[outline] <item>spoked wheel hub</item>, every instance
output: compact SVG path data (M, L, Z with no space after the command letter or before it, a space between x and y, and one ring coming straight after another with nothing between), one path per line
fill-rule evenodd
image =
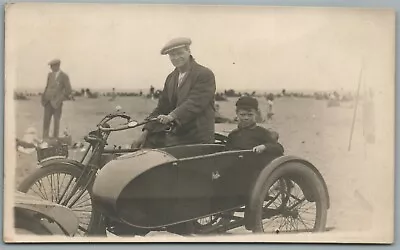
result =
M296 210L291 211L287 210L283 210L282 212L282 216L285 218L290 218L288 217L295 219L299 218L299 212Z

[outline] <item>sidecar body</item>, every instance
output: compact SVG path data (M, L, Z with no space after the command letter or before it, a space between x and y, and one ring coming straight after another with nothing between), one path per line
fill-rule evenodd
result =
M275 156L258 155L250 151L225 151L225 146L221 144L199 144L156 149L148 149L126 154L108 162L99 171L93 186L93 202L103 214L110 218L118 219L129 225L142 228L157 228L197 219L224 211L234 210L246 205L251 190L260 172Z

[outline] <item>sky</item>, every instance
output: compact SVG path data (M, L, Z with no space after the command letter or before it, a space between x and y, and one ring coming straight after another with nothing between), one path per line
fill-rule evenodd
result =
M311 8L242 6L127 5L95 4L30 4L16 3L6 9L6 84L21 89L41 89L45 87L47 74L50 70L47 64L54 57L62 60L61 68L69 75L73 89L87 88L98 89L147 89L151 85L162 89L166 76L174 69L168 57L160 54L161 47L172 38L184 36L192 39L191 51L197 62L209 68L214 72L218 90L230 89L279 90L321 90L342 89L352 91L356 90L362 68L362 81L372 85L390 83L394 76L394 12L387 10L348 9L340 8Z

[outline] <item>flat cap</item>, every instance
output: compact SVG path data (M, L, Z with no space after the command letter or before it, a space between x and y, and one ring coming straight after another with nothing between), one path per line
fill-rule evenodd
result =
M161 50L161 54L164 55L168 54L171 51L178 48L191 45L192 42L190 38L183 37L179 37L171 40L167 43L164 46Z
M54 59L52 60L47 64L51 65L58 64L60 63L60 59Z
M257 99L254 98L249 96L241 96L236 103L236 107L238 108L249 109L254 109L258 110L258 103Z

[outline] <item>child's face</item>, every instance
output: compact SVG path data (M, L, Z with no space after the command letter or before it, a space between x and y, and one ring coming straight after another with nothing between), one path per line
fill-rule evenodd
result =
M240 125L245 126L250 125L256 123L256 118L257 112L255 109L247 110L244 109L240 109L236 111L238 119Z

